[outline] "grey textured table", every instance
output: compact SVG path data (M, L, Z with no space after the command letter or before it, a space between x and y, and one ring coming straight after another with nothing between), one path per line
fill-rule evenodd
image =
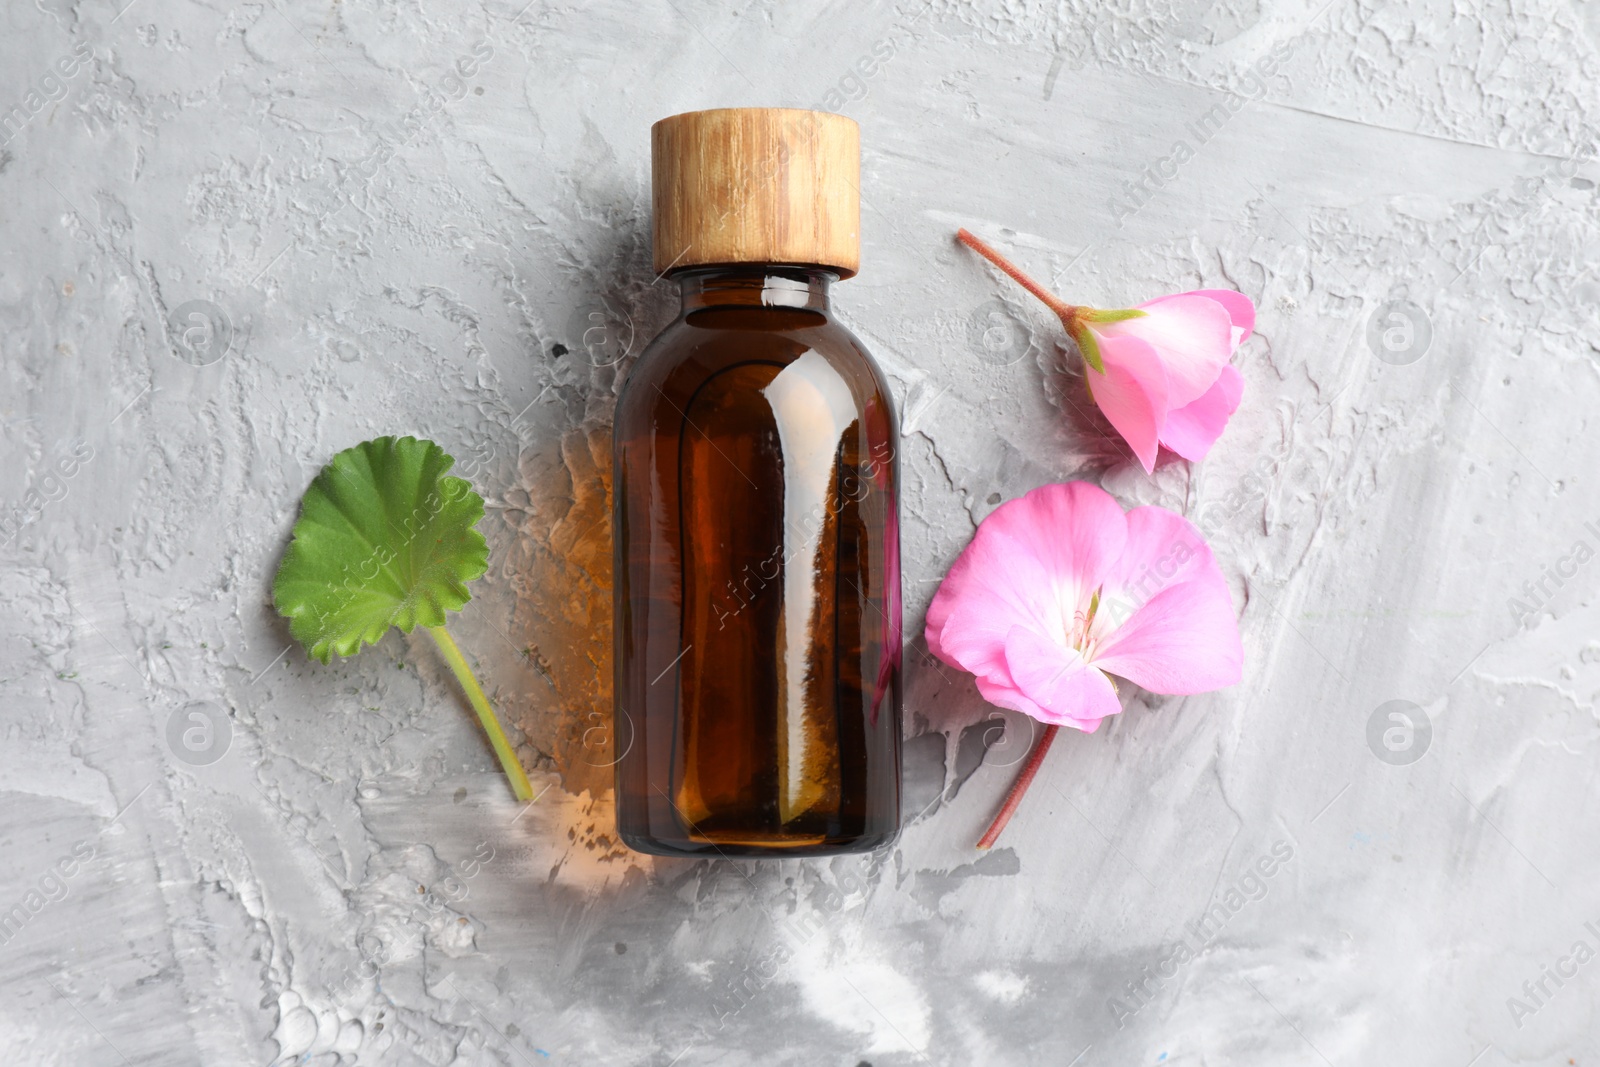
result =
M1600 685L1599 209L1594 164L1600 5L1584 3L1037 4L465 3L40 0L0 14L0 343L0 599L0 1060L21 1064L811 1064L1554 1065L1600 1058L1597 713ZM676 300L648 268L648 125L675 111L740 103L831 107L864 126L864 271L835 300L884 365L903 407L906 623L914 635L939 576L995 504L1051 480L1094 478L1128 504L1160 502L1202 522L1232 583L1247 655L1243 685L1199 698L1137 696L1095 735L1064 733L1000 849L971 848L1015 771L1027 721L987 707L966 677L907 650L907 830L886 855L805 862L659 862L624 851L610 834L608 427L620 376ZM449 673L421 634L325 668L292 647L267 595L302 490L333 453L366 437L409 431L449 447L487 497L491 568L457 626L543 795L517 806ZM1048 313L951 240L965 224L1077 302L1114 305L1199 286L1237 287L1260 305L1259 332L1235 358L1248 383L1242 408L1208 460L1141 473L1082 412L1082 383ZM1397 707L1416 729L1386 744Z

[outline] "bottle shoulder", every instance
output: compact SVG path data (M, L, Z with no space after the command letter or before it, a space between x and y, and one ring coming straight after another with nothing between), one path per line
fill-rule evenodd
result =
M681 404L709 380L730 369L749 364L768 364L778 371L804 359L807 374L835 374L849 389L859 407L891 408L889 387L881 369L857 336L832 315L811 309L715 309L694 312L669 324L646 346L629 371L618 401L618 417L669 402Z

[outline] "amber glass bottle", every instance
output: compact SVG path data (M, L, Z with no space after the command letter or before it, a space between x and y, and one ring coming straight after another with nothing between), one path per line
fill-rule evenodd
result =
M729 109L673 116L653 128L655 258L682 286L682 312L639 357L618 400L614 434L615 723L618 834L634 850L667 855L812 855L873 849L894 839L900 822L900 581L898 559L896 420L887 384L860 342L832 317L829 287L857 270L857 128L839 115L781 109Z

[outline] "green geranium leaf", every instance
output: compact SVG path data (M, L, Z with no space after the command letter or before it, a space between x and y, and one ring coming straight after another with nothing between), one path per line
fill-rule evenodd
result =
M430 628L444 625L447 611L458 611L471 599L466 584L487 571L487 541L474 527L484 514L483 500L464 479L445 476L455 460L435 443L410 437L380 437L341 452L320 472L304 496L291 541L272 589L276 606L290 621L291 634L311 655L326 664L333 654L349 656L380 640L392 625L408 633L419 624Z
M518 799L532 800L531 785L466 659L445 627L447 612L460 610L471 598L466 584L486 573L488 557L487 541L474 527L484 514L483 501L467 481L445 475L455 461L436 443L411 437L379 437L338 453L306 490L291 541L274 581L273 596L278 611L290 620L291 635L314 657L326 664L334 654L350 656L379 641L392 625L408 633L421 624L434 639L477 714Z

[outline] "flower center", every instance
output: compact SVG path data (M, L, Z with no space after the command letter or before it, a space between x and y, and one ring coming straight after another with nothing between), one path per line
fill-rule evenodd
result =
M1075 611L1070 625L1066 627L1067 644L1078 652L1086 662L1092 658L1095 642L1093 635L1093 627L1101 602L1101 589L1097 587L1091 595L1087 608Z

